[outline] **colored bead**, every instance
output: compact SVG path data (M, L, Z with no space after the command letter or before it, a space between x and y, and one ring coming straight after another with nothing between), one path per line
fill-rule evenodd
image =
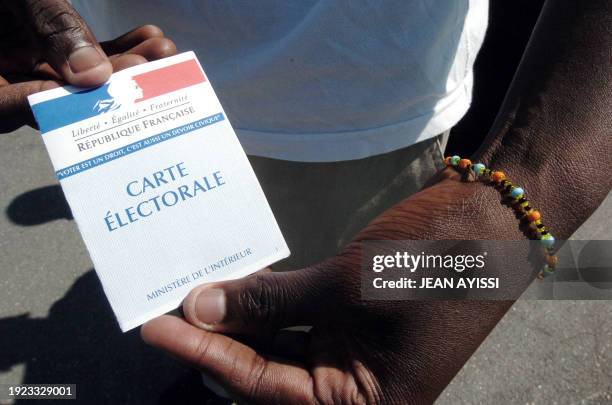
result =
M541 220L536 220L538 221L531 222L530 221L529 226L535 230L537 230L544 227L541 222Z
M482 175L485 169L485 165L481 163L475 163L473 167L474 173L478 176Z
M546 234L548 235L544 235L541 237L541 241L544 246L548 248L551 248L553 245L554 247L555 239L551 234Z
M548 265L552 267L556 266L558 260L556 256L550 255L547 254L545 257L545 261Z
M532 208L525 196L525 192L521 187L515 186L508 180L502 171L493 171L481 163L474 164L468 159L463 159L456 155L444 158L444 162L446 166L457 166L460 170L468 171L473 170L476 177L483 176L489 177L492 182L496 183L495 188L515 200L515 210L525 213L525 218L529 223L532 237L540 240L543 247L545 265L542 270L538 273L537 277L542 279L552 274L555 270L558 258L554 255L555 251L554 247L555 239L541 222L541 216L540 212Z
M516 187L512 189L510 195L512 198L517 199L521 198L524 194L524 190L520 187Z
M500 171L496 171L491 174L491 178L494 182L498 183L502 182L506 178L504 173Z
M471 161L468 159L461 159L458 164L459 168L464 170L468 168L469 165L471 165Z
M533 222L541 219L541 216L538 210L532 210L527 213L526 217L529 222Z
M537 235L541 237L542 236L549 234L549 232L546 228L542 226L541 228L535 227L534 229L532 226L532 228L536 234Z

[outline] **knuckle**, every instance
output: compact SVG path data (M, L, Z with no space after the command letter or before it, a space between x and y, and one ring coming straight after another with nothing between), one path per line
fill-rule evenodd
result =
M40 92L53 88L53 82L47 81L41 81L36 85L36 89L35 92Z
M44 42L51 44L52 47L60 50L65 48L76 47L85 43L81 41L82 35L82 31L80 27L72 26L64 26L64 27L55 29L55 30L46 32L40 36Z
M211 339L209 338L207 334L201 334L197 341L193 347L193 351L191 355L191 362L196 365L206 364L206 360L208 356L211 343Z
M165 38L159 38L157 42L157 56L161 58L162 57L170 56L176 53L176 47L173 41L169 39Z
M227 375L227 380L231 386L238 387L242 394L248 398L259 398L268 396L267 384L265 384L266 376L269 365L268 361L264 358L254 353L252 353L248 362L232 361L232 365ZM226 353L230 353L235 341L231 341L225 351Z
M39 37L43 40L49 42L54 42L70 40L83 40L84 30L79 17L75 10L69 5L62 1L39 1L30 3L31 14L33 21L33 27Z
M158 26L151 24L147 24L138 28L138 29L143 35L143 36L152 38L155 37L164 37L164 33L163 32Z
M176 48L174 42L167 38L161 37L154 37L146 40L144 43L146 45L146 49L144 50L143 55L153 59L161 58L172 55L176 52Z
M239 305L243 312L244 321L248 323L263 322L267 324L278 324L282 322L282 318L283 310L286 304L286 293L278 281L273 277L269 277L268 274L259 274L251 277L248 281L246 288L242 289L239 295Z
M262 388L261 382L264 377L268 365L266 360L258 356L254 356L250 370L244 382L246 388L245 390L249 398L256 398L260 397Z

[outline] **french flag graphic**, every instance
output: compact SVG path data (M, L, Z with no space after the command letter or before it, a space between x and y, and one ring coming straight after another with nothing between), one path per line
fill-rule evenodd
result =
M113 111L120 107L139 103L155 97L207 81L196 60L192 59L133 76L116 76L108 83L100 87L82 91L39 103L32 106L42 134L69 124L87 119L97 115ZM78 95L80 102L75 102L73 98Z

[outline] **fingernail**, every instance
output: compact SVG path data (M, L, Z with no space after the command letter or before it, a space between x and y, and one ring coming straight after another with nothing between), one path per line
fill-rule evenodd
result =
M200 322L210 325L214 325L222 321L225 316L226 311L225 306L225 295L223 290L214 288L205 288L197 295L195 305L195 315Z
M92 46L86 46L77 49L72 52L69 57L68 61L70 68L73 73L79 73L84 72L97 66L104 62L104 58L97 49Z

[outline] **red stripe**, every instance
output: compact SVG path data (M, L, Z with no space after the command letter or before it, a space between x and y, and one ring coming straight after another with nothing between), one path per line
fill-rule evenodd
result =
M141 101L206 81L203 73L196 61L194 59L161 68L132 77L143 91L143 97L136 101Z

